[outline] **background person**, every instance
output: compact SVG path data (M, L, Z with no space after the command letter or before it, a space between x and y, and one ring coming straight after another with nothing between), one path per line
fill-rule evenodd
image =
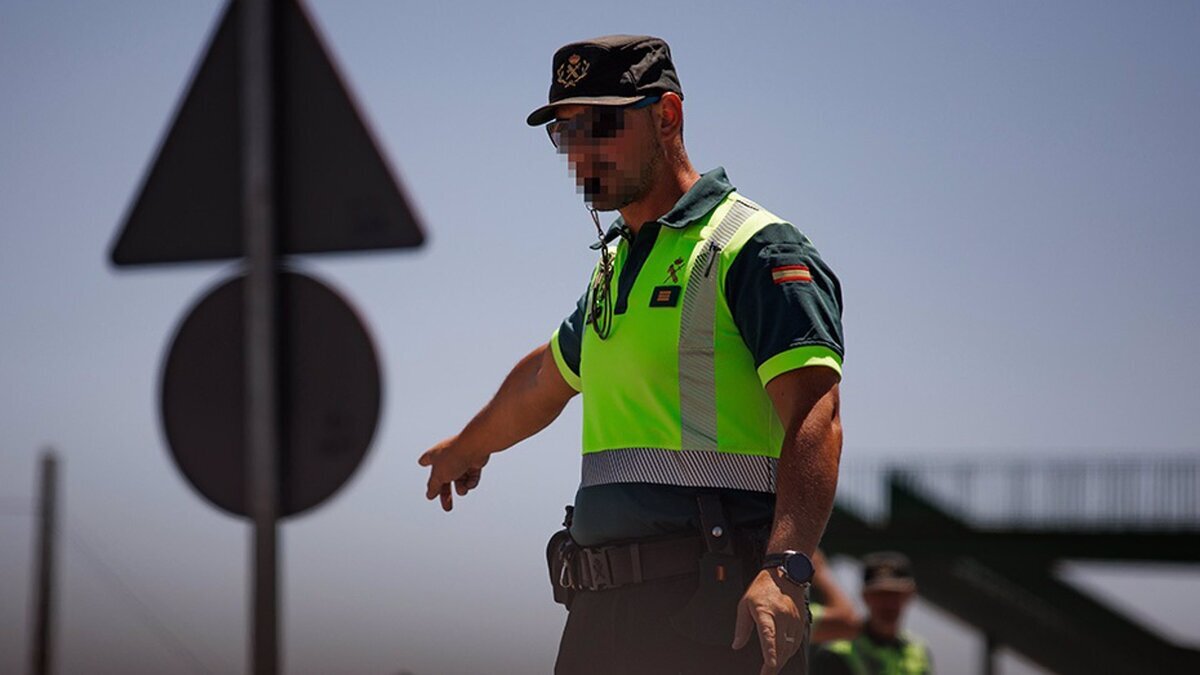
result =
M893 551L868 554L863 560L863 587L862 596L867 607L867 617L859 636L851 640L839 640L824 645L818 649L812 663L812 675L931 675L933 671L932 658L924 642L911 633L902 629L903 614L917 591L909 558Z

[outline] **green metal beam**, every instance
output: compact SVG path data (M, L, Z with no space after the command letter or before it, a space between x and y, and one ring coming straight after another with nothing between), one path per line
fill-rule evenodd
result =
M1132 533L1075 533L975 530L897 480L890 485L891 520L875 527L841 506L836 507L821 545L828 553L857 555L881 549L903 550L915 561L923 597L1045 667L1068 675L1103 672L1200 673L1200 653L1177 647L1057 579L1052 572L1058 560L1065 558L1160 560L1196 560L1178 536L1165 533L1134 533L1133 541L1119 542L1115 539ZM1101 545L1112 546L1105 554Z

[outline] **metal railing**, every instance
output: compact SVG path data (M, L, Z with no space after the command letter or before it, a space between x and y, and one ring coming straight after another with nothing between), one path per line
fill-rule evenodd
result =
M1076 459L927 457L902 461L845 459L839 478L838 501L859 516L875 522L887 518L888 482L894 478L962 520L981 528L1188 530L1200 532L1200 450L1166 456L1083 458Z

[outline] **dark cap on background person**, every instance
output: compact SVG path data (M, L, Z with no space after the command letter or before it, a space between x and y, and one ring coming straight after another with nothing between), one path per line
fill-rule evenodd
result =
M682 91L667 43L660 38L648 36L612 35L567 44L556 51L552 63L552 80L547 104L533 111L526 120L530 126L538 126L553 120L555 107L565 105L630 105L651 96L672 92L682 97Z
M915 580L913 574L911 562L908 557L900 553L888 551L868 554L863 559L863 591L880 590L888 590L905 591L915 589Z

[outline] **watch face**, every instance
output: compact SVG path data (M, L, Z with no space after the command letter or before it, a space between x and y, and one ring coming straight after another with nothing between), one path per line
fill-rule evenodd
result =
M786 557L783 565L787 576L797 583L805 583L810 582L813 575L814 569L810 560L803 554L798 553Z

